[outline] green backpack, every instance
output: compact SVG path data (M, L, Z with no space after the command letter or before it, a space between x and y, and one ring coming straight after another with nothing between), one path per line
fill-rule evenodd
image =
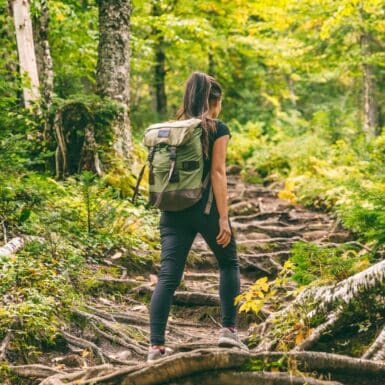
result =
M190 207L201 199L203 190L208 186L210 172L202 182L204 161L201 140L202 130L201 119L193 118L187 120L171 121L155 124L148 127L144 134L143 143L148 149L149 177L149 200L152 205L164 211L178 211ZM207 215L211 207L213 196L212 189L210 185L209 198L204 211ZM134 192L133 201L138 192L138 187L144 171L144 166L139 176L137 185Z

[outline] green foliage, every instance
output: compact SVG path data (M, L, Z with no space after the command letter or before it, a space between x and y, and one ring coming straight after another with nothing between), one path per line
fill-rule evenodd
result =
M384 121L385 57L383 53L385 4L383 0L351 1L276 0L234 1L211 0L185 1L162 0L156 2L161 12L154 16L152 2L134 0L131 21L131 62L130 117L134 137L139 142L145 126L158 120L173 117L181 102L184 82L191 71L198 70L214 74L224 88L223 108L220 118L228 123L233 135L229 145L228 162L240 167L245 180L256 183L285 180L285 186L278 197L319 209L334 210L343 224L361 237L364 243L375 251L385 243L384 187L385 139L384 133L367 144L363 139L363 63L372 65L380 132ZM157 212L147 209L144 196L135 207L129 202L139 165L129 170L120 163L103 179L86 172L59 183L46 174L47 160L53 160L55 145L47 149L41 135L45 124L33 110L22 108L22 93L29 80L25 75L20 75L13 19L8 13L8 1L0 0L0 219L2 238L26 234L44 237L43 244L33 243L12 259L1 261L4 267L0 289L6 310L0 315L0 334L5 335L6 325L16 317L24 322L16 323L17 336L13 349L30 353L38 345L37 336L52 344L61 321L56 308L62 305L65 315L71 300L78 300L74 288L89 292L98 287L94 272L85 267L118 252L126 265L134 270L147 267L158 244ZM110 155L111 123L118 109L114 102L96 96L98 25L97 1L49 1L49 40L54 72L54 99L49 114L51 122L59 109L65 110L64 124L81 140L83 123L92 122L102 163L114 162ZM322 248L310 243L297 243L293 249L294 279L303 286L317 281L337 281L365 268L371 261L369 254L360 254L354 247ZM265 301L276 301L287 273L286 269L277 281L258 280L244 297L243 310L258 312ZM293 314L281 324L282 348L294 346L321 320L308 320L308 324L300 324L301 314ZM167 116L158 116L154 108L156 49L161 47L165 56L165 85L168 107ZM39 1L31 1L31 15L37 19L41 11ZM362 48L362 34L370 36L370 48L366 53ZM135 145L136 158L145 159L145 149Z
M47 344L54 344L59 329L68 314L70 306L78 299L71 284L70 277L75 277L74 272L82 268L82 259L78 250L67 243L61 242L59 247L52 249L48 242L32 241L16 256L2 257L0 262L1 268L1 280L0 291L2 299L0 309L0 333L4 336L10 327L14 336L11 349L14 353L22 354L26 359L33 358Z
M385 223L385 194L384 183L367 183L366 186L359 186L354 190L354 194L351 200L352 202L349 206L345 204L341 205L338 209L341 214L345 226L360 234L368 241L375 244L377 249L385 244L385 233L384 229Z
M290 261L294 264L292 279L301 285L307 285L316 281L329 282L333 282L342 280L353 274L358 272L366 268L370 265L370 255L359 253L358 247L343 244L337 247L325 247L319 246L313 243L305 242L297 242L292 246Z

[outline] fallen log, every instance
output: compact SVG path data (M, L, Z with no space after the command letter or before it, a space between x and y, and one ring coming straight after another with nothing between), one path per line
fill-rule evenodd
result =
M43 238L35 236L24 236L22 237L15 237L8 242L4 245L0 247L0 257L7 257L18 252L19 250L23 248L25 244L31 241L36 241L43 242L44 240Z

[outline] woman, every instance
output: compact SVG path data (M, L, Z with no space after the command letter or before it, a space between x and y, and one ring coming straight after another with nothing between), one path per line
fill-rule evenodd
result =
M165 347L165 330L174 292L179 285L182 277L186 259L195 237L198 232L202 235L218 261L220 273L220 295L222 323L218 342L219 346L236 346L242 349L249 349L239 339L236 329L236 307L233 299L239 294L240 284L240 277L235 238L231 230L228 214L227 196L226 155L228 141L231 135L227 126L222 122L216 119L221 110L222 90L219 84L214 78L203 73L194 72L187 81L183 105L178 113L177 119L189 119L194 117L202 119L202 144L205 157L204 164L203 179L209 171L214 197L209 215L204 214L204 209L209 198L210 185L204 190L200 201L185 210L173 212L162 211L160 220L161 252L161 266L156 287L151 299L150 312L151 345L149 349L148 360L151 361L172 353L171 349Z

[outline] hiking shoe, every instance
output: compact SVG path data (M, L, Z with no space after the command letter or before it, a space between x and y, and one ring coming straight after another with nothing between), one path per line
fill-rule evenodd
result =
M236 331L234 332L227 328L221 328L220 330L218 342L218 346L223 347L237 347L243 350L248 351L249 351L249 349L240 339Z
M166 347L163 349L158 348L154 348L150 347L148 352L147 359L148 363L150 361L154 361L161 358L171 355L173 352L173 350L167 347Z

